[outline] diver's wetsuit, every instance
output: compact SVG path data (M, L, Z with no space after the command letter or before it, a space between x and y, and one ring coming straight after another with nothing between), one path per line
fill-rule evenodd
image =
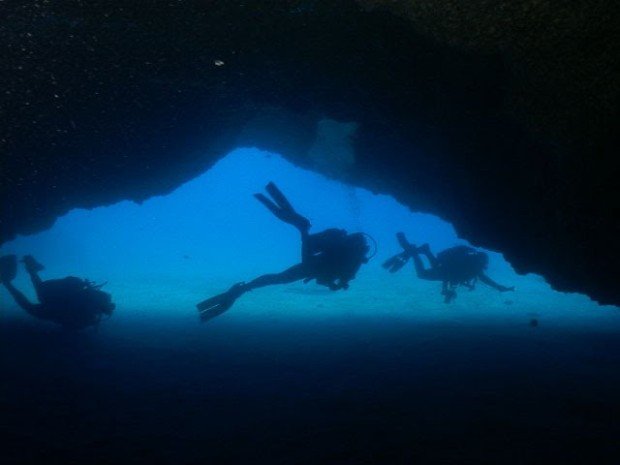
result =
M354 278L361 264L366 261L365 256L368 249L364 237L360 233L348 235L344 230L331 229L315 234L309 234L311 224L309 220L295 211L292 206L273 182L265 186L273 201L261 193L254 196L279 219L293 226L301 233L301 262L279 273L264 274L246 283L237 283L229 291L197 304L202 320L207 320L219 315L229 309L236 299L244 293L257 288L278 284L286 284L301 280L307 282L313 279L332 290L347 289L349 281Z

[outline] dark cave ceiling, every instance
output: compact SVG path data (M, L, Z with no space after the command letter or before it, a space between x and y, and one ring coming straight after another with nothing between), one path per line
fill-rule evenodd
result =
M487 0L422 2L417 0L177 1L120 2L113 0L3 3L0 61L1 185L0 242L49 227L57 217L76 207L92 207L127 199L139 201L168 191L205 170L236 146L253 146L281 153L296 164L393 196L415 210L434 213L453 223L459 234L476 245L501 251L519 272L537 272L557 289L583 292L603 303L620 304L619 276L620 258L617 188L618 88L618 3L610 1L567 2L551 1L491 2ZM330 165L311 156L318 129L324 119L352 124L353 162Z

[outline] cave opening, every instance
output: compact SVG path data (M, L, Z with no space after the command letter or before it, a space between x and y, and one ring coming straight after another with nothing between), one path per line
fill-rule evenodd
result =
M436 251L467 242L459 238L450 224L432 215L413 212L391 198L333 180L319 174L296 167L277 154L250 148L240 148L229 154L209 170L166 195L151 198L140 204L127 201L90 210L76 209L58 219L51 229L31 236L23 236L2 246L2 254L33 255L46 266L43 276L48 279L76 275L107 283L105 289L113 295L117 305L115 320L147 315L191 321L197 320L194 304L206 297L225 290L233 283L287 268L299 260L299 237L294 229L274 219L252 196L270 181L276 182L299 210L311 220L314 231L335 227L369 233L377 241L377 254L358 274L348 291L334 293L313 283L298 283L257 290L240 300L233 310L221 318L232 321L281 318L285 320L305 319L382 317L412 320L458 321L503 320L523 326L532 321L555 325L588 324L617 327L613 314L584 296L553 291L541 277L534 275L519 276L499 253L488 251L490 258L488 273L498 282L517 287L515 292L500 293L479 283L474 293L463 289L452 304L445 304L440 295L440 284L416 279L411 263L397 274L388 274L380 264L399 250L394 233L402 230L414 244L428 243ZM4 307L9 308L2 318L24 318L3 288L0 294ZM34 293L24 271L19 271L15 284L34 300Z
M35 464L52 457L61 464L77 456L110 464L168 457L178 463L252 463L260 449L269 463L330 463L343 452L343 437L352 463L368 463L367 458L408 457L457 453L477 464L490 443L497 447L492 463L513 463L511 457L545 448L549 457L568 457L566 443L603 455L617 443L618 330L620 323L616 307L601 307L583 295L555 292L539 275L518 276L500 254L490 251L489 276L517 290L503 294L480 284L473 292L459 289L455 302L443 304L439 283L416 279L411 264L394 275L386 272L380 264L398 250L394 233L402 229L414 243L428 242L434 250L465 243L448 223L428 214L414 213L388 196L375 194L296 167L278 155L247 148L235 150L203 174L163 196L149 198L140 204L127 201L90 210L74 210L57 220L52 229L3 244L0 254L32 254L47 267L41 272L43 279L75 275L105 283L117 306L114 314L95 328L72 333L33 318L16 308L5 289L0 290L0 338L9 350L3 351L2 405L11 458L30 454ZM333 226L370 233L378 243L378 254L360 270L347 291L332 292L310 282L256 289L239 299L230 311L202 325L194 304L240 280L286 268L299 259L299 236L293 228L278 221L251 196L272 180L278 183L295 207L312 221L313 231ZM32 289L21 266L15 284L33 299ZM32 438L43 438L29 450L19 445ZM547 438L551 427L557 436Z

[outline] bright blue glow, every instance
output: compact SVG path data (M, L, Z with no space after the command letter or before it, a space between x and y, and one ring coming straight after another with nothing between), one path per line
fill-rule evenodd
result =
M488 274L502 284L516 286L517 292L502 294L479 283L474 293L461 289L455 303L446 306L441 300L438 283L421 281L414 277L411 265L395 275L387 274L379 264L398 250L393 233L402 229L415 244L429 242L434 251L466 242L458 238L450 225L431 215L413 213L390 198L329 180L317 174L298 169L276 155L252 149L240 149L230 154L209 171L187 183L168 195L150 199L141 205L129 202L88 210L75 210L63 217L48 231L5 244L0 253L32 254L47 267L42 275L43 279L75 275L99 282L108 281L105 289L113 294L117 307L115 321L128 316L163 315L197 320L194 303L228 288L234 282L250 279L262 273L281 270L299 261L299 235L293 228L276 220L251 194L262 191L268 181L275 180L299 211L311 219L314 232L329 227L342 227L350 231L362 230L373 236L379 244L378 254L359 274L349 291L333 293L312 283L305 285L300 283L257 290L245 296L221 319L302 318L334 318L381 314L388 318L415 318L447 320L516 318L526 322L534 316L545 322L598 326L618 330L620 320L615 307L600 307L584 296L554 292L538 275L518 276L499 254L491 253ZM2 288L0 297L5 316L25 318ZM16 285L33 299L32 289L21 268Z

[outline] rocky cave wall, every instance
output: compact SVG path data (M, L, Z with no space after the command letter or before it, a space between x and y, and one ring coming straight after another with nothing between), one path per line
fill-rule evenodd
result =
M0 153L0 244L16 235L41 231L71 208L97 206L127 199L139 201L168 191L205 170L237 146L253 146L281 153L295 163L395 197L415 210L434 213L453 223L460 235L479 246L501 251L519 272L539 272L557 289L583 292L603 303L620 304L619 275L620 260L616 152L618 133L618 3L613 1L563 2L555 1L471 2L399 0L160 1L130 2L90 1L3 3L0 30ZM311 156L318 130L325 119L349 124L354 157L346 163L330 164Z

